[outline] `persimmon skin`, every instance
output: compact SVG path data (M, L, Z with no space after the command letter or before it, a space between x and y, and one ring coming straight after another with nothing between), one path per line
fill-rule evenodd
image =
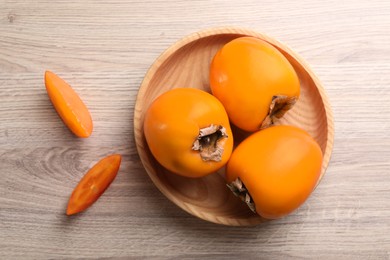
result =
M226 176L227 183L231 183L238 178L243 182L255 204L256 212L261 216L268 219L276 219L284 216L290 213L299 207L309 196L315 187L319 179L321 171L323 154L317 142L305 131L296 127L290 126L273 126L263 130L259 131L253 134L243 141L234 151L227 165Z
M226 44L217 52L212 61L210 67L210 87L213 95L217 97L223 104L227 112L232 123L238 127L246 131L253 132L258 130L262 127L262 123L268 114L272 100L274 96L282 96L298 98L300 94L300 84L299 79L293 67L282 53L272 45L260 39L252 37L239 37Z
M146 113L144 123L144 133L149 149L158 162L167 169L174 173L187 177L195 178L204 176L215 172L224 166L230 157L233 147L233 136L231 131L228 117L223 106L217 99L207 92L198 89L188 88L176 88L162 94L152 103ZM223 144L224 149L220 161L203 161L198 151L191 150L199 134L200 129L210 126L211 124L216 125L220 125L225 128L227 136Z

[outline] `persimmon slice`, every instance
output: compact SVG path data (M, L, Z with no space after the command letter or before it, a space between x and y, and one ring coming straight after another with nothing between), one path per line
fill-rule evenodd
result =
M76 136L85 138L90 136L93 129L93 125L92 118L88 109L77 93L73 90L71 86L58 76L54 73L50 71L45 71L45 84L48 95L52 103L58 114L65 124Z
M66 212L67 215L72 215L80 212L86 209L92 205L104 192L109 186L115 178L117 174L120 167L121 160L121 156L118 154L113 154L101 160L91 168L81 180L74 190L69 200Z

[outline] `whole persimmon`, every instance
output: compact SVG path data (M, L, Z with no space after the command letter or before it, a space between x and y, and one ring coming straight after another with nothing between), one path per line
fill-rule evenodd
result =
M290 213L299 207L309 196L315 187L319 179L322 165L322 152L316 141L306 132L299 128L291 126L271 126L269 128L256 132L243 141L233 152L226 168L226 179L229 187L234 194L242 198L254 212L267 219L276 219L284 216Z
M218 99L206 92L198 89L188 88L176 88L164 93L155 99L146 112L144 123L144 132L146 140L151 152L157 161L167 169L174 173L188 177L201 177L215 172L226 164L231 154L233 147L233 138L227 114L223 106Z
M293 67L283 54L272 45L265 41L254 37L239 37L227 43L217 52L212 61L210 68L210 85L213 95L217 97L223 104L227 112L232 123L238 127L246 131L252 132L272 125L275 118L281 118L295 103L299 97L300 93L300 84L299 79Z

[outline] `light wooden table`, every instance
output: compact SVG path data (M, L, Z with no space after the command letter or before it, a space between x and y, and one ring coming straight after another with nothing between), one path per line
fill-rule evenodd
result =
M287 258L330 259L389 259L390 255L390 4L388 0L304 1L183 1L124 0L112 1L22 1L0 0L0 259L35 258L41 259L118 257L190 259L199 257L248 259L253 258L283 259ZM332 103L335 119L335 145L330 165L322 182L304 206L288 217L251 228L226 227L204 222L184 212L169 201L155 188L143 168L136 151L133 139L132 116L138 88L148 68L163 50L183 36L205 28L226 25L242 26L268 34L287 44L308 61L323 83ZM83 98L93 114L95 126L94 134L88 139L77 139L66 129L49 102L43 83L43 74L46 69L52 70L67 80ZM73 187L92 164L113 151L123 155L123 162L117 179L96 204L83 214L68 219L63 212Z

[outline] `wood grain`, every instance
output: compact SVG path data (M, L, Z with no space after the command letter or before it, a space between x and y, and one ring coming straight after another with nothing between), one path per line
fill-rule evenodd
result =
M213 259L246 258L284 259L288 258L329 259L390 259L390 105L390 2L385 0L361 1L357 0L335 1L205 1L138 1L134 0L100 1L28 1L0 0L0 259L115 258L170 258L183 259L206 258ZM156 189L143 168L135 148L133 133L133 111L138 89L147 70L160 53L183 36L205 28L226 25L244 26L268 34L287 44L308 62L323 84L332 104L335 121L335 143L330 164L326 174L311 198L297 212L286 218L250 228L220 226L200 220L186 213L168 200ZM70 83L90 108L95 125L94 133L86 140L77 139L65 128L52 108L44 89L43 73L46 68L56 72ZM113 152L122 153L123 161L117 179L95 205L77 217L67 218L64 213L66 202L75 184L92 164L105 155Z

